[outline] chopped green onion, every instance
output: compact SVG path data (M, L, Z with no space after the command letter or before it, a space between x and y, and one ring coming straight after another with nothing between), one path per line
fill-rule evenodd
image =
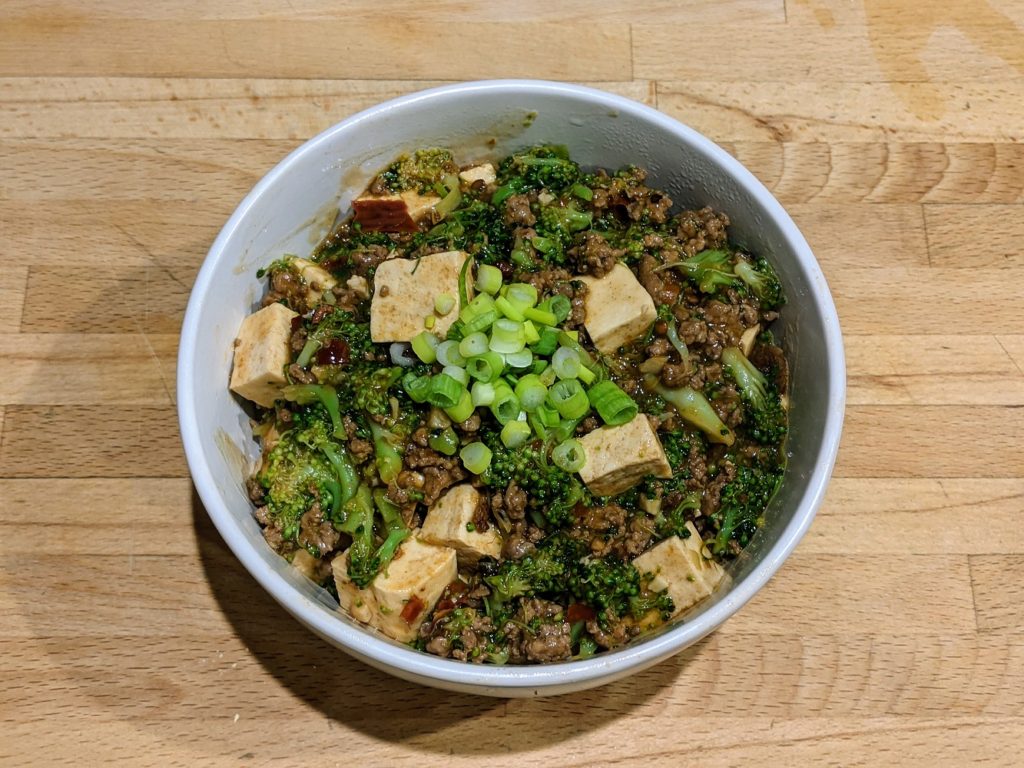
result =
M475 381L471 389L471 397L474 406L489 406L493 403L495 396L495 389L494 385L488 382L480 381Z
M464 421L472 415L475 408L469 390L463 389L459 400L456 405L445 409L445 413L456 423Z
M517 266L525 268L530 268L533 264L533 256L532 251L521 236L517 236L510 254L511 261Z
M490 345L491 350L504 354L516 352L523 349L525 345L525 330L522 323L513 321L506 318L502 318L495 321L492 327Z
M552 386L555 382L557 378L556 372L552 366L548 365L538 374L542 383L543 383L548 387Z
M499 296L495 301L496 307L501 314L508 318L517 322L521 322L525 319L523 313L518 309L505 297Z
M468 300L467 275L473 262L472 256L467 256L460 269L458 281L459 305L460 311L468 305Z
M527 411L533 411L544 402L547 395L547 387L541 382L540 377L535 374L528 374L520 379L517 383L515 389L515 394L519 399L522 408Z
M436 319L437 319L435 315L429 315L424 318L424 328L429 331L433 329L436 323Z
M589 385L593 382L596 377L596 375L591 369L586 366L581 366L578 373L578 377L584 384Z
M421 403L426 401L429 395L431 388L431 377L428 375L418 376L411 372L405 375L402 380L402 385L406 392L413 401L417 403Z
M585 451L581 442L575 439L568 439L558 445L552 450L551 457L554 464L565 472L577 472L584 466L586 459Z
M541 324L547 326L555 326L558 322L555 313L534 307L524 309L522 314L527 319Z
M540 340L540 335L533 322L527 319L524 323L525 340L528 345L536 343Z
M464 333L472 333L485 331L489 329L499 316L496 310L488 310L465 323L464 328Z
M566 320L571 312L572 308L570 300L565 296L561 294L556 294L550 298L550 310L554 315L556 319L556 324L561 324Z
M536 287L528 283L513 283L508 286L508 290L506 297L512 304L521 310L535 306L538 299L538 293Z
M431 434L428 438L428 444L431 449L448 456L452 456L458 451L459 440L457 435L451 427L447 427L442 430Z
M588 397L594 409L606 424L613 426L630 422L637 414L639 409L636 403L612 381L604 380L592 386L588 392Z
M494 301L492 297L485 293L480 293L460 309L459 317L464 323L468 323L479 316L488 312L494 310Z
M558 411L546 403L536 409L536 413L542 424L546 427L557 427L561 421Z
M502 356L495 352L489 351L469 359L466 364L466 370L471 377L479 381L486 382L493 382L502 372L505 366Z
M554 353L551 359L551 364L557 376L561 379L569 379L578 378L582 366L582 362L579 353L574 349L567 347L560 347Z
M426 400L439 408L450 408L458 404L465 389L464 385L447 374L441 373L430 378L431 387Z
M452 340L446 340L438 345L436 349L436 360L443 366L452 365L463 366L466 361L459 351L459 342Z
M495 397L490 406L490 410L497 420L503 425L515 419L518 415L521 409L520 402L508 384L500 381L495 387Z
M455 174L450 174L444 178L444 183L449 192L433 207L435 211L443 217L455 210L461 202L462 198L458 178Z
M488 339L485 333L478 331L469 334L463 338L459 345L459 353L466 359L488 352Z
M451 312L455 305L455 298L450 294L446 293L442 293L435 298L434 305L434 310L438 315L445 316Z
M529 440L532 434L532 430L526 422L515 420L507 423L502 429L500 434L500 438L503 444L508 448L513 449L519 447Z
M505 201L504 200L513 195L516 194L517 190L516 186L512 184L507 184L497 188L492 195L490 202L492 206L498 206Z
M411 346L414 352L423 363L429 364L435 362L436 358L436 350L439 342L436 336L426 331L422 331L411 339Z
M460 457L465 468L474 474L480 475L487 469L490 464L492 453L490 449L482 442L473 442L463 447L460 453Z
M469 375L465 368L453 365L447 365L443 367L442 373L446 374L454 379L464 386L468 386L469 380Z
M593 190L585 185L577 182L570 187L570 193L582 200L589 201L593 200Z
M543 356L549 356L557 349L559 333L556 329L545 327L540 331L540 339L532 347L535 354Z
M521 369L531 367L533 360L533 354L530 349L525 348L517 352L504 354L505 362L512 368Z
M502 285L503 276L500 269L491 265L483 264L477 267L477 274L475 283L477 290L493 296L498 293Z
M555 408L563 418L572 419L582 416L590 409L590 403L579 381L575 379L566 379L556 383L548 391L547 400L550 405Z

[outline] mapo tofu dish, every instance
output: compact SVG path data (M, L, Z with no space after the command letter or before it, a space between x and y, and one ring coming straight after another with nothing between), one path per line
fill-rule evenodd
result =
M230 388L249 403L263 458L246 485L267 544L306 576L335 595L342 611L388 636L432 654L476 663L544 663L588 657L654 630L711 596L758 528L784 473L788 399L786 359L770 328L785 297L770 262L730 241L728 215L711 209L678 210L665 192L649 186L642 168L584 169L561 146L533 146L492 162L462 162L447 148L426 148L400 157L384 169L307 258L285 255L259 272L268 286L260 309L243 320L236 342Z

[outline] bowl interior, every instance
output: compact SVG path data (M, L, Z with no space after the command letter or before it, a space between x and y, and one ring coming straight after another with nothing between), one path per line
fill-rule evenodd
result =
M281 603L321 634L377 664L402 666L410 674L436 676L439 670L471 666L419 655L338 615L334 599L297 574L264 544L242 482L259 455L245 413L228 390L233 340L242 318L256 306L264 288L255 270L285 253L307 256L340 209L344 211L380 167L402 151L430 145L450 146L461 162L494 158L529 143L564 143L581 165L614 168L631 163L647 168L651 185L668 191L678 207L711 206L730 215L732 238L748 249L769 258L778 269L789 299L777 325L792 368L790 460L785 483L767 512L767 524L731 569L732 585L693 610L677 628L643 643L603 657L602 666L583 662L524 669L487 669L488 683L542 686L569 673L552 670L571 667L596 680L622 655L622 668L653 662L707 634L755 592L791 550L813 516L832 465L841 422L845 378L839 332L827 286L799 232L771 196L741 166L708 141L657 112L612 95L569 86L539 83L483 83L427 92L391 102L347 120L298 149L269 174L244 201L216 241L196 283L183 330L179 377L179 406L188 459L201 496L222 534L246 566Z

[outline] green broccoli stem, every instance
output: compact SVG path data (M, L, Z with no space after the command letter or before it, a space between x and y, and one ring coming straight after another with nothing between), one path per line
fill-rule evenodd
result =
M355 495L359 483L357 471L346 449L329 442L324 441L317 445L331 464L338 478L340 486L340 503L345 503ZM333 509L334 513L337 514L337 509Z
M730 446L735 442L735 435L721 420L710 403L704 395L690 387L670 389L661 384L659 380L651 374L644 378L649 388L653 388L655 392L676 409L684 420L701 430L710 441Z
M739 387L743 396L756 408L764 408L767 395L766 389L767 381L763 374L755 368L738 347L729 347L722 351L722 362L726 369Z
M687 346L681 339L678 334L676 322L674 317L670 317L666 319L667 329L667 338L680 356L681 362L685 365L689 365L689 352Z
M716 554L721 554L725 552L728 544L739 520L740 509L735 506L730 506L726 511L719 531L713 543L713 552Z
M394 435L372 420L370 420L370 427L373 439L375 451L375 463L380 477L382 481L389 484L395 481L402 468L402 455L392 443Z
M336 390L333 386L324 384L292 384L282 388L282 395L286 400L303 405L308 405L318 401L322 404L331 419L333 434L334 438L343 439L347 437L342 421L339 400Z

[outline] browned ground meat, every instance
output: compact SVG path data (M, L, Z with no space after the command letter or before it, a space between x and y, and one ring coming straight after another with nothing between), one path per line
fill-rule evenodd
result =
M652 297L656 304L673 304L679 296L681 289L681 285L670 270L656 271L662 263L648 253L641 258L638 270L640 282Z
M787 361L781 349L776 345L760 344L755 345L750 358L751 362L761 370L770 373L774 376L774 383L781 393L788 391L789 377L789 370Z
M620 559L630 559L640 554L646 549L654 534L654 528L650 518L644 515L631 515L619 505L611 504L605 506L588 508L579 516L571 535L588 543L593 555L597 557L613 556Z
M548 662L566 659L571 656L571 626L565 617L565 610L559 604L539 599L523 600L521 607L521 623L529 628L521 633L520 655L528 661L541 662Z
M704 250L724 247L727 243L727 237L726 228L730 222L726 214L714 212L709 206L698 210L685 211L678 216L677 236L683 241L682 248L687 256L691 256Z
M689 384L691 378L690 367L684 364L667 364L661 369L660 378L663 385L669 388L677 388L685 386Z
M349 257L349 263L352 265L353 273L367 278L371 272L382 262L389 258L389 250L385 247L381 245L368 245L352 252Z
M717 511L720 505L721 490L736 477L737 468L730 460L724 460L719 463L719 474L712 478L705 488L701 508L702 514L707 517Z
M301 518L298 541L303 547L315 547L322 555L333 551L340 539L340 535L329 521L325 521L319 503L315 503Z
M307 310L306 299L306 287L303 279L289 268L273 270L270 279L270 288L260 304L264 306L283 301L290 307L300 314L304 314Z
M603 648L610 649L625 643L630 638L629 624L608 611L605 614L605 626L596 618L587 621L586 627L598 645Z
M740 310L735 306L712 299L705 304L704 313L706 322L707 338L704 348L704 352L707 357L718 360L721 356L721 351L726 347L737 346L744 330L743 326L740 320Z
M294 382L303 383L317 383L317 378L313 373L303 368L297 364L293 363L288 368L288 374Z
M611 178L607 187L599 187L595 189L592 203L595 211L599 213L609 210L616 212L632 221L639 221L645 218L653 223L660 224L666 221L672 205L671 199L661 191L651 189L643 184L646 178L646 171L638 168L632 168Z
M530 198L524 194L512 195L505 200L504 219L505 223L510 226L524 226L529 227L536 223L536 217L532 212L530 206Z
M624 250L612 248L601 234L593 232L586 232L582 238L582 242L569 251L569 255L573 258L579 273L591 275L595 277L602 277L610 271L624 254Z

